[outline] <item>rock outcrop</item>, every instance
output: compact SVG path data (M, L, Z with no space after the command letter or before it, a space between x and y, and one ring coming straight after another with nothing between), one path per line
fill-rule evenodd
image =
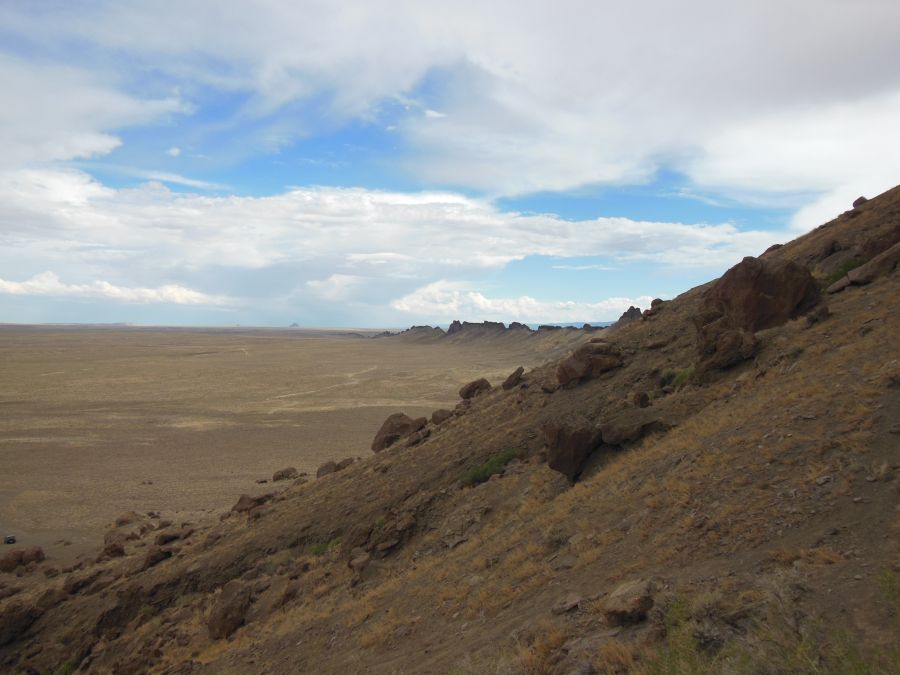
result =
M642 319L642 310L638 307L630 306L619 318L615 325L620 326Z
M373 440L371 448L373 452L380 452L389 447L401 439L419 430L427 424L427 419L423 417L414 419L401 412L390 415L385 421Z

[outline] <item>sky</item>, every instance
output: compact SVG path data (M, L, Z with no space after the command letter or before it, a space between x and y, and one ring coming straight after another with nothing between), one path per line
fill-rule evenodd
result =
M128 323L170 325L385 327L490 320L538 323L611 321L633 304L646 308L653 297L669 298L721 274L727 267L836 217L859 195L871 197L900 182L900 9L897 0L722 0L544 1L216 0L0 0L0 323Z

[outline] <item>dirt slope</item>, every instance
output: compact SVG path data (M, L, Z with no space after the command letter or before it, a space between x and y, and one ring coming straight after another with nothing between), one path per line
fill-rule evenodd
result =
M246 500L216 523L164 523L159 517L133 516L107 535L109 560L67 571L51 570L51 562L31 563L0 577L0 654L0 664L11 672L409 673L470 672L897 672L900 596L898 472L900 468L900 275L892 266L868 282L828 294L824 289L900 242L900 188L896 188L789 244L766 253L763 260L796 262L814 275L822 296L800 316L747 336L729 324L716 342L719 352L737 343L736 361L716 368L698 345L710 283L663 304L640 321L594 334L619 366L560 387L557 360L525 373L522 384L478 396L412 448L404 442L320 479L282 489L262 504ZM547 466L548 426L587 429L601 437L574 484Z

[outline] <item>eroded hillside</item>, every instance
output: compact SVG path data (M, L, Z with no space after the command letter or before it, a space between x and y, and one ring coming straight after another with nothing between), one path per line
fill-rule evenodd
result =
M58 571L51 560L11 560L0 583L0 663L11 672L205 672L574 673L607 672L846 672L862 663L876 672L897 672L900 626L899 475L900 467L900 272L900 187L853 209L804 237L740 264L721 279L654 307L639 320L588 335L574 353L482 391L364 460L258 498L244 497L217 522L167 522L166 514L123 514L94 563Z

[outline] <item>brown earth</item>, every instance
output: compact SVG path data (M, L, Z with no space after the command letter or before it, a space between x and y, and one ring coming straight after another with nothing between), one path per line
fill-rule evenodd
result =
M709 283L658 306L641 320L597 334L622 360L616 368L589 370L559 387L558 370L567 353L548 353L544 365L527 369L517 388L496 387L512 368L467 373L466 382L484 374L495 386L436 427L414 448L400 443L316 481L279 488L247 510L216 521L165 524L153 516L111 530L108 539L125 541L125 555L45 579L52 558L0 576L0 665L13 672L228 673L896 673L900 657L900 332L900 272L890 267L868 282L822 296L806 313L754 333L752 352L738 351L727 367L696 368L703 353L697 318L717 286ZM900 240L900 187L865 203L796 241L765 253L766 260L792 260L809 270L823 289ZM546 465L546 427L559 419L598 429L604 442L587 458L575 483ZM459 335L421 337L430 349L451 343L474 350L499 339L492 333L466 343ZM408 348L416 339L384 338Z
M312 475L323 462L368 454L373 435L387 415L400 409L418 417L454 403L456 390L474 377L487 374L497 380L522 363L532 366L544 360L545 349L565 349L577 335L508 337L474 350L462 344L429 344L407 339L376 340L346 333L287 330L226 330L0 326L0 535L15 534L21 544L39 545L58 559L68 562L75 556L98 548L106 525L125 510L161 510L189 520L227 509L241 492L265 492L268 485L255 482L271 478L274 472L290 465Z

